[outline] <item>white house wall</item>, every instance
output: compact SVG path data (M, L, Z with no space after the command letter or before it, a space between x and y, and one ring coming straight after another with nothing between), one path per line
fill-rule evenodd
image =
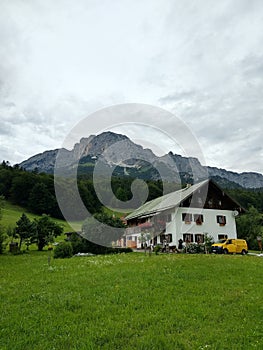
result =
M218 240L218 235L227 235L228 237L235 238L237 237L235 218L233 215L233 211L229 210L206 209L188 208L181 207L176 209L174 214L172 216L172 221L166 225L166 234L171 233L173 239L170 245L178 245L178 240L183 238L183 233L199 234L203 234L207 233L208 235L212 236L215 241ZM182 219L182 213L203 214L203 222L201 225L197 225L193 220L190 224L186 224ZM220 226L217 222L217 215L221 215L226 217L226 223L224 226Z

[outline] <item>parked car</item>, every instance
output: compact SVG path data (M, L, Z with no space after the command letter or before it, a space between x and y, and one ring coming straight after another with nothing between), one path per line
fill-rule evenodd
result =
M231 253L239 253L243 255L247 254L248 250L248 246L246 240L242 239L233 239L229 238L231 239L224 239L220 240L212 245L212 252L214 253L218 253L218 254L222 253L226 254Z

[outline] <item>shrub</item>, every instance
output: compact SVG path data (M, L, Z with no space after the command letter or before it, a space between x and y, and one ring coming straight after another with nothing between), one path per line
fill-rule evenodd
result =
M55 247L54 252L54 258L68 258L72 257L73 253L73 249L71 243L69 242L61 242Z
M90 253L98 255L99 254L111 254L128 253L132 252L132 248L123 248L107 247L99 245L86 239L75 233L73 233L70 238L70 241L72 245L73 250L73 254L82 253Z
M202 245L200 244L192 243L188 245L187 252L193 254L203 253L205 252L205 248L203 244Z
M214 242L214 241L212 236L207 234L206 232L204 236L204 241L205 253L211 253L212 245Z
M6 238L6 236L4 232L3 233L1 226L0 229L0 254L2 254L4 249L5 249L5 245L6 246L4 242Z
M160 252L162 248L160 245L156 245L154 248L154 251L157 256L159 252Z

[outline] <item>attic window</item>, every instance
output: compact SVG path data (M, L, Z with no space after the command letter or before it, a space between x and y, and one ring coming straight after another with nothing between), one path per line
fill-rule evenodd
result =
M208 202L208 207L211 208L213 207L213 199L209 199Z
M191 223L192 221L192 214L190 213L182 213L182 220L186 223Z
M220 226L224 226L226 223L226 216L221 215L217 215L217 222Z
M204 220L203 219L203 215L201 214L194 214L194 221L195 221L197 225L202 225L202 224Z

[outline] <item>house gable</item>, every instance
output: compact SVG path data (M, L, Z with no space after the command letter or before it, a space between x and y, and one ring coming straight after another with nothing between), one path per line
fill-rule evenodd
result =
M207 209L233 210L237 210L239 213L244 212L244 209L233 199L228 195L217 185L211 180L210 180L207 187L203 186L199 188L187 198L180 203L180 207L189 207Z
M135 222L144 218L178 207L186 207L208 209L236 210L240 213L245 210L233 199L228 195L216 184L211 180L206 180L183 189L176 191L155 199L149 202L147 202L126 217L127 220Z

